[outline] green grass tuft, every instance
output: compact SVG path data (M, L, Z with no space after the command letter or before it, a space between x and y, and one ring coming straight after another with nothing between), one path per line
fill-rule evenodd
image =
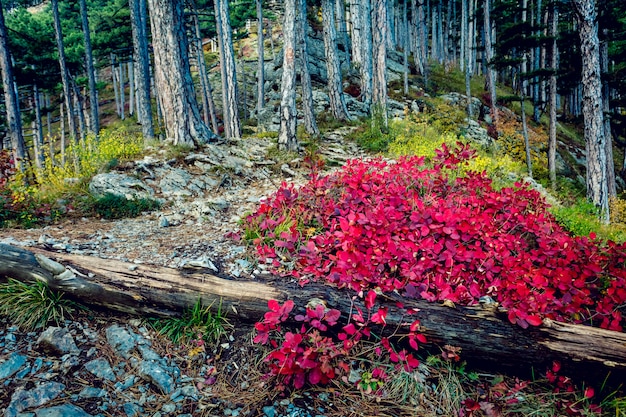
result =
M39 281L32 283L24 283L10 278L6 283L0 284L0 314L9 318L11 322L24 329L29 330L40 328L52 322L59 326L67 318L71 318L73 313L82 306L75 302L64 298L64 293L51 290L45 282Z

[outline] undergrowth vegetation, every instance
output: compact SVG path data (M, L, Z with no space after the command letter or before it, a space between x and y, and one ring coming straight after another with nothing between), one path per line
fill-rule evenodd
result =
M10 224L26 227L32 227L38 224L51 222L71 212L82 209L89 213L99 210L98 206L106 205L106 199L102 202L85 198L88 194L87 187L89 181L94 175L115 165L120 161L139 155L143 150L143 140L140 134L123 125L102 130L98 138L88 135L84 141L69 144L64 154L57 153L55 157L46 159L41 169L31 167L22 173L15 169L16 163L9 152L5 151L0 152L0 228ZM127 207L118 213L128 212L130 216L138 210L153 209L156 204L140 202L137 209Z
M466 144L458 143L453 150L444 143L428 160L422 157L401 157L393 163L379 159L349 162L342 170L324 177L313 175L309 183L300 188L285 184L242 223L242 237L255 247L262 262L270 263L276 272L298 278L302 284L315 280L354 290L363 300L365 311L354 306L351 313L343 318L338 311L318 306L307 308L306 314L294 317L303 324L298 331L282 331L281 326L295 306L289 301L282 305L272 301L263 321L257 324L257 342L270 344L271 350L266 359L272 373L285 385L301 386L306 382L316 384L347 376L346 359L355 346L372 343L381 363L381 353L389 359L387 367L380 365L362 370L356 384L366 390L374 390L390 382L390 373L411 372L419 366L413 351L426 340L419 332L419 320L407 320L406 327L392 332L405 342L385 337L380 329L385 327L387 310L376 305L377 294L396 292L406 297L471 305L486 297L496 300L508 313L509 320L523 327L540 325L545 318L576 323L583 323L619 331L623 330L626 305L626 245L596 240L595 236L574 237L559 225L539 193L521 184L495 189L484 171L476 172L469 168L476 152ZM326 331L336 325L334 333Z
M26 283L11 279L4 283L0 284L0 314L9 318L12 323L23 329L30 330L41 328L50 323L62 326L65 319L71 319L76 310L84 307L65 297L63 292L51 290L45 282L39 281L32 283Z

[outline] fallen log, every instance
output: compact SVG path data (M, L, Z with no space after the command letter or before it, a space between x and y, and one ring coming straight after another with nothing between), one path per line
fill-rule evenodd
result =
M85 304L137 315L173 316L191 307L201 298L203 305L220 304L230 319L251 322L259 320L267 310L267 300L275 299L281 302L291 298L300 309L313 299L323 299L327 306L338 309L346 315L354 305L363 306L349 290L341 290L314 282L301 288L297 283L279 279L268 282L230 280L208 274L142 264L139 265L115 260L52 252L33 248L28 250L0 243L0 279L11 278L26 282L41 280L47 282L50 288L62 291ZM524 329L509 322L504 313L493 308L449 306L404 298L396 294L378 298L389 310L387 318L388 327L392 328L404 322L420 319L423 332L432 346L447 344L461 348L464 359L483 367L491 365L501 371L509 370L542 372L555 360L561 361L565 369L592 380L603 379L610 373L616 382L626 380L626 334L580 325L561 323L545 320L542 326ZM401 301L405 307L420 310L417 314L408 319L404 310L396 306Z

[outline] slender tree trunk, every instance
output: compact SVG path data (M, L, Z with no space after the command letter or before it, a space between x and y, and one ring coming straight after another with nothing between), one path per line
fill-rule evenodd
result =
M409 68L408 65L408 51L409 47L408 34L408 15L407 4L408 0L404 0L403 4L402 15L402 29L403 33L401 37L402 46L403 52L403 90L405 95L408 95L409 90L408 77Z
M606 143L601 100L602 95L599 46L597 13L595 0L572 0L577 15L579 34L581 42L582 68L582 86L583 92L582 109L584 121L584 134L586 145L587 169L586 180L588 197L601 211L601 217L603 221L608 223L610 217L609 213L608 194Z
M67 144L66 139L65 118L64 111L65 107L63 101L60 105L60 137L61 141L60 145L61 161L61 166L65 168L66 162L66 152Z
M86 136L86 125L84 109L84 100L80 90L74 80L71 80L71 84L74 98L75 102L75 107L77 110L80 140L81 140L83 144Z
M351 32L352 54L352 61L360 65L362 62L362 49L363 51L362 38L363 28L362 23L363 19L361 6L362 0L350 0L350 12Z
M327 82L331 112L336 120L351 120L343 96L342 79L337 44L337 36L335 26L335 8L332 0L321 0L322 8L323 34L326 59L327 75Z
M0 1L0 68L2 72L2 80L4 93L6 112L6 119L8 135L11 139L11 145L16 161L20 162L16 164L22 171L24 167L23 161L26 157L26 152L22 128L21 118L19 109L18 98L13 87L13 71L12 64L8 47L8 40L3 11L2 3Z
M350 120L350 117L343 94L341 71L339 64L339 51L337 47L337 32L335 29L335 11L334 0L322 0L322 22L324 29L324 48L326 55L326 63L328 94L330 102L330 110L334 118L338 120Z
M296 40L298 52L296 56L298 57L298 65L300 69L300 75L302 90L302 103L305 131L311 135L318 136L320 133L315 117L312 93L312 87L309 66L307 40L307 31L308 23L306 11L306 0L297 0L296 33Z
M485 71L487 89L488 89L490 96L490 100L491 114L493 119L493 123L497 124L498 120L495 72L491 67L490 63L493 58L492 39L491 40L492 30L490 12L491 5L489 0L484 0L484 43L486 63L487 67Z
M387 69L386 54L387 40L386 36L387 32L386 23L387 19L386 14L387 9L386 0L375 0L372 25L373 35L373 103L374 120L380 118L380 122L385 129L388 125L387 106L387 78L386 73Z
M193 17L195 32L196 59L198 67L199 76L202 89L203 113L203 117L205 124L211 123L212 130L218 132L218 126L215 106L212 93L212 87L208 75L202 42L202 37L199 24L197 9L194 2Z
M373 73L373 48L371 8L371 0L359 0L361 5L359 18L362 24L361 37L361 63L360 67L361 89L361 98L369 110L370 109L373 97L373 87L372 83Z
M264 107L265 95L264 85L265 83L264 58L264 48L263 25L263 21L262 0L255 0L256 10L258 24L257 25L257 51L258 55L257 78L257 114L259 114Z
M275 60L276 56L275 57L275 52L273 36L273 27L271 19L268 19L268 23L267 32L269 37L270 43L270 48L272 56L272 60Z
M531 152L527 124L525 108L525 98L523 90L521 92L520 105L521 103L521 112L523 136L525 149L526 163L529 177L533 179Z
M135 101L136 93L135 86L134 69L134 65L132 59L127 64L128 77L129 83L129 116L134 115L135 111Z
M243 116L244 120L248 118L247 101L247 83L245 65L245 60L243 54L239 58L240 63L241 83L241 88L239 89L240 99L238 99L242 106Z
M284 40L283 49L284 47L282 72L281 93L280 128L278 140L278 147L280 150L297 151L298 145L296 134L296 125L297 119L295 93L295 50L296 34L295 30L296 16L296 0L285 0L284 5L283 38Z
M540 88L540 80L539 76L535 75L533 81L533 121L538 124L540 120L540 109L541 105ZM541 54L539 45L533 49L533 69L538 72L541 68L540 54ZM538 28L541 24L541 16L542 0L536 0L536 10L535 23ZM539 39L542 30L538 29L536 35Z
M467 101L467 108L468 120L473 118L471 87L471 51L470 47L471 43L470 38L470 29L469 10L470 0L462 0L462 14L465 15L465 19L462 25L462 33L464 33L465 41L463 45L463 60L465 80L465 86Z
M126 102L125 93L125 80L123 66L123 62L120 61L118 67L116 68L116 72L118 79L118 83L120 103L120 109L121 113L120 116L121 120L125 120L125 100Z
M130 13L133 43L133 57L135 61L137 92L137 118L142 127L142 133L145 140L151 140L155 137L152 113L152 107L150 93L150 64L147 40L147 16L145 0L129 0L130 6Z
M58 6L58 0L51 0L55 33L59 57L59 62L63 87L63 91L65 99L65 103L68 116L68 121L71 138L75 141L77 141L79 136L76 124L74 118L74 108L72 102L72 96L70 82L70 78L66 63L64 48L63 35L60 20Z
M184 5L182 0L148 0L152 33L161 34L152 38L155 62L154 71L155 83L167 137L172 139L174 144L183 144L197 146L216 138L216 136L201 119L194 91L192 78L189 66L188 45L184 21Z
M549 134L548 157L548 168L551 185L553 190L556 189L556 148L557 142L556 138L557 132L557 77L558 55L557 39L558 33L558 9L555 1L553 4L551 27L550 34L552 38L551 59L551 65L552 73L550 77L550 115Z
M119 79L116 68L116 56L112 53L110 54L111 66L111 72L114 95L116 110L117 115L121 118L122 114L121 103L120 105Z
M240 138L241 134L240 123L237 102L238 97L235 61L229 15L228 0L214 0L216 25L219 43L222 88L224 128L224 133L227 138Z
M351 60L351 48L348 33L346 20L345 5L344 0L335 0L336 10L337 28L338 32L338 38L343 46L346 66L349 67Z
M44 147L43 128L42 121L40 93L36 81L33 85L33 106L35 110L35 118L34 123L35 125L33 141L35 155L34 156L36 166L40 171L44 166L44 160L45 162L43 147Z
M99 118L98 95L96 84L94 64L93 59L92 48L88 18L86 2L85 0L79 0L81 16L81 20L84 37L85 49L85 55L86 69L88 77L88 83L90 95L90 100L91 118L90 129L95 135L99 135Z
M613 147L611 129L611 123L610 90L609 81L603 78L602 85L602 108L604 116L604 121L605 143L607 163L607 180L608 194L609 198L614 198L617 194L615 173L613 153ZM607 74L609 70L608 41L604 41L600 43L601 65L601 70L603 74Z

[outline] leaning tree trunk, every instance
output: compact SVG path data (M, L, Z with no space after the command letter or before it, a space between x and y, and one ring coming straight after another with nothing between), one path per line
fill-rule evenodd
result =
M44 281L51 289L64 292L69 296L86 304L137 315L175 316L196 304L200 297L203 305L220 305L231 321L254 322L261 319L267 310L267 302L272 299L282 302L291 298L301 311L311 299L322 299L328 307L340 310L344 319L355 306L365 310L361 300L348 290L312 283L302 287L297 283L289 280L272 279L271 284L219 278L209 274L145 265L138 265L110 259L102 259L79 255L59 254L36 249L27 250L0 243L0 278L12 278L23 282ZM626 378L626 334L580 325L566 324L545 320L541 326L524 329L509 322L506 313L497 309L484 307L450 307L421 300L405 299L395 293L378 297L382 307L388 307L387 328L393 329L406 321L406 308L417 312L413 317L421 321L421 329L431 346L447 344L461 348L463 358L472 363L498 369L529 373L529 369L543 370L554 360L561 360L565 369L596 382L605 378L609 371L617 382ZM404 309L398 308L398 303L403 303Z
M386 58L387 50L387 19L386 15L387 9L387 0L375 0L373 14L372 28L373 32L373 84L373 118L380 119L375 121L380 123L385 129L388 125L387 104L387 62Z
M214 0L217 33L218 33L220 60L223 105L224 127L224 133L227 138L241 138L241 132L237 101L238 97L237 86L235 60L233 47L228 4L228 0Z
M21 119L17 98L13 84L13 70L8 45L8 40L2 5L0 1L0 68L2 72L2 79L5 101L8 135L11 139L11 143L15 157L19 161L23 161L26 155ZM23 163L21 162L17 166L23 169Z
M96 85L95 72L93 60L92 48L88 18L86 0L80 0L81 21L83 30L85 47L85 58L88 80L91 116L90 129L97 136L100 128L99 123L98 96Z
M164 122L167 137L172 139L174 144L184 144L196 146L216 138L216 136L201 119L193 87L193 83L189 66L188 47L184 18L184 2L180 0L148 0L152 33L160 35L152 38L155 66L154 70L155 84Z
M337 35L335 27L335 9L333 0L321 0L322 8L323 33L327 73L327 83L331 112L334 118L338 120L350 120L350 118L343 95L342 80L337 43Z
M284 48L283 58L281 90L280 127L278 141L278 147L280 150L293 151L297 151L298 145L296 134L296 124L297 116L296 111L295 88L295 80L296 76L295 65L296 33L295 29L296 17L296 0L285 0L284 5L283 35L284 41L283 50Z
M587 166L586 180L588 197L601 211L602 220L606 223L610 220L607 175L606 137L604 130L601 99L602 95L598 30L597 13L595 0L571 0L575 7L578 23L579 34L581 42L582 72L584 134L586 146Z
M315 117L314 106L312 94L312 86L309 67L307 39L308 39L307 33L308 23L306 11L306 0L297 0L296 35L296 40L298 51L300 75L302 90L302 103L305 131L309 134L317 136L320 132Z
M206 124L211 123L211 126L214 131L218 131L218 126L215 106L213 98L212 87L208 76L202 43L202 39L198 17L198 12L194 3L193 14L193 22L195 30L196 59L197 61L199 76L201 82L203 107L203 116Z
M130 6L130 14L133 45L133 58L135 62L135 79L137 91L137 118L142 127L142 133L145 140L151 140L155 137L152 115L152 107L150 93L150 65L147 32L147 21L146 0L129 0Z
M53 15L54 26L59 58L59 63L63 88L63 93L65 98L65 102L68 118L68 125L72 139L77 142L78 138L78 132L74 117L74 107L73 107L69 73L67 68L64 50L64 44L58 8L58 0L51 0Z

